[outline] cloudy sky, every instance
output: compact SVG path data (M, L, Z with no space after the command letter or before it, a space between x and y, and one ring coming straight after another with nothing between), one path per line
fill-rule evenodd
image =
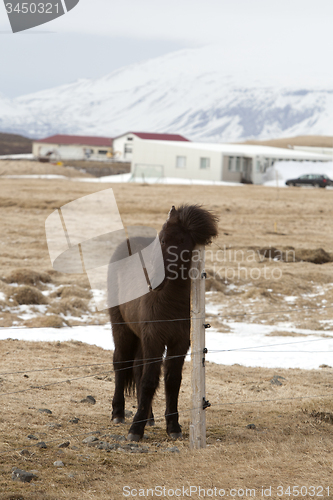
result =
M98 78L122 66L143 61L176 50L212 44L219 46L227 61L238 62L240 67L245 64L253 66L253 71L261 71L268 67L279 72L295 72L295 76L304 75L304 87L309 75L314 72L322 76L324 82L333 72L332 53L333 41L332 34L333 2L329 0L171 0L164 2L156 0L80 0L79 4L64 16L38 28L15 34L11 33L6 11L2 1L0 7L0 92L8 97L14 97L76 80L82 78Z

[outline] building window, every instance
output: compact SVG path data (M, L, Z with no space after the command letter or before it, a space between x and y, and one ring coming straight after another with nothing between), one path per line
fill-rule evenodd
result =
M177 156L176 159L176 168L180 168L182 169L186 168L186 157L184 156Z
M84 154L86 158L90 158L91 156L94 152L94 150L90 148L84 148Z
M128 153L132 153L133 149L132 150L132 145L125 144L124 148L124 152L125 154Z
M233 157L229 157L228 164L228 170L231 171L233 170Z
M210 158L202 157L200 159L200 169L209 169L210 167Z
M127 137L128 142L129 141L132 141L133 139L133 137Z
M98 154L102 155L106 155L107 154L107 150L98 150Z
M240 157L236 157L236 172L240 172L241 170L241 159Z

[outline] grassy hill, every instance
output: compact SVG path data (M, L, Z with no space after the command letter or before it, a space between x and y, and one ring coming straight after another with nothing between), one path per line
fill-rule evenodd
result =
M32 152L32 139L27 138L23 136L14 134L6 133L0 133L0 155L15 154L23 154Z
M266 140L261 141L259 140L249 140L242 143L245 144L249 144L269 146L274 147L287 148L290 146L296 146L319 147L333 147L333 136L295 136L297 137Z

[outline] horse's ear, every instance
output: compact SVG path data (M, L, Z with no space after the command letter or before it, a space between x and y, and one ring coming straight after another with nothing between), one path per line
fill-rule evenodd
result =
M170 218L176 210L174 205L173 205L168 214L168 216L167 220L171 219Z

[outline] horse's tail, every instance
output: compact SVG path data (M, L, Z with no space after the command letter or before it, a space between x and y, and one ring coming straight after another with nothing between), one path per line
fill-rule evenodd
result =
M125 377L124 383L125 393L129 396L134 395L135 393L135 387L134 370L133 363L124 370L124 379Z
M136 379L139 384L141 379L143 368L143 356L141 344L139 340L137 339L136 349L134 358L135 359L131 361L131 365L125 371L125 390L128 395L134 395L136 388Z

